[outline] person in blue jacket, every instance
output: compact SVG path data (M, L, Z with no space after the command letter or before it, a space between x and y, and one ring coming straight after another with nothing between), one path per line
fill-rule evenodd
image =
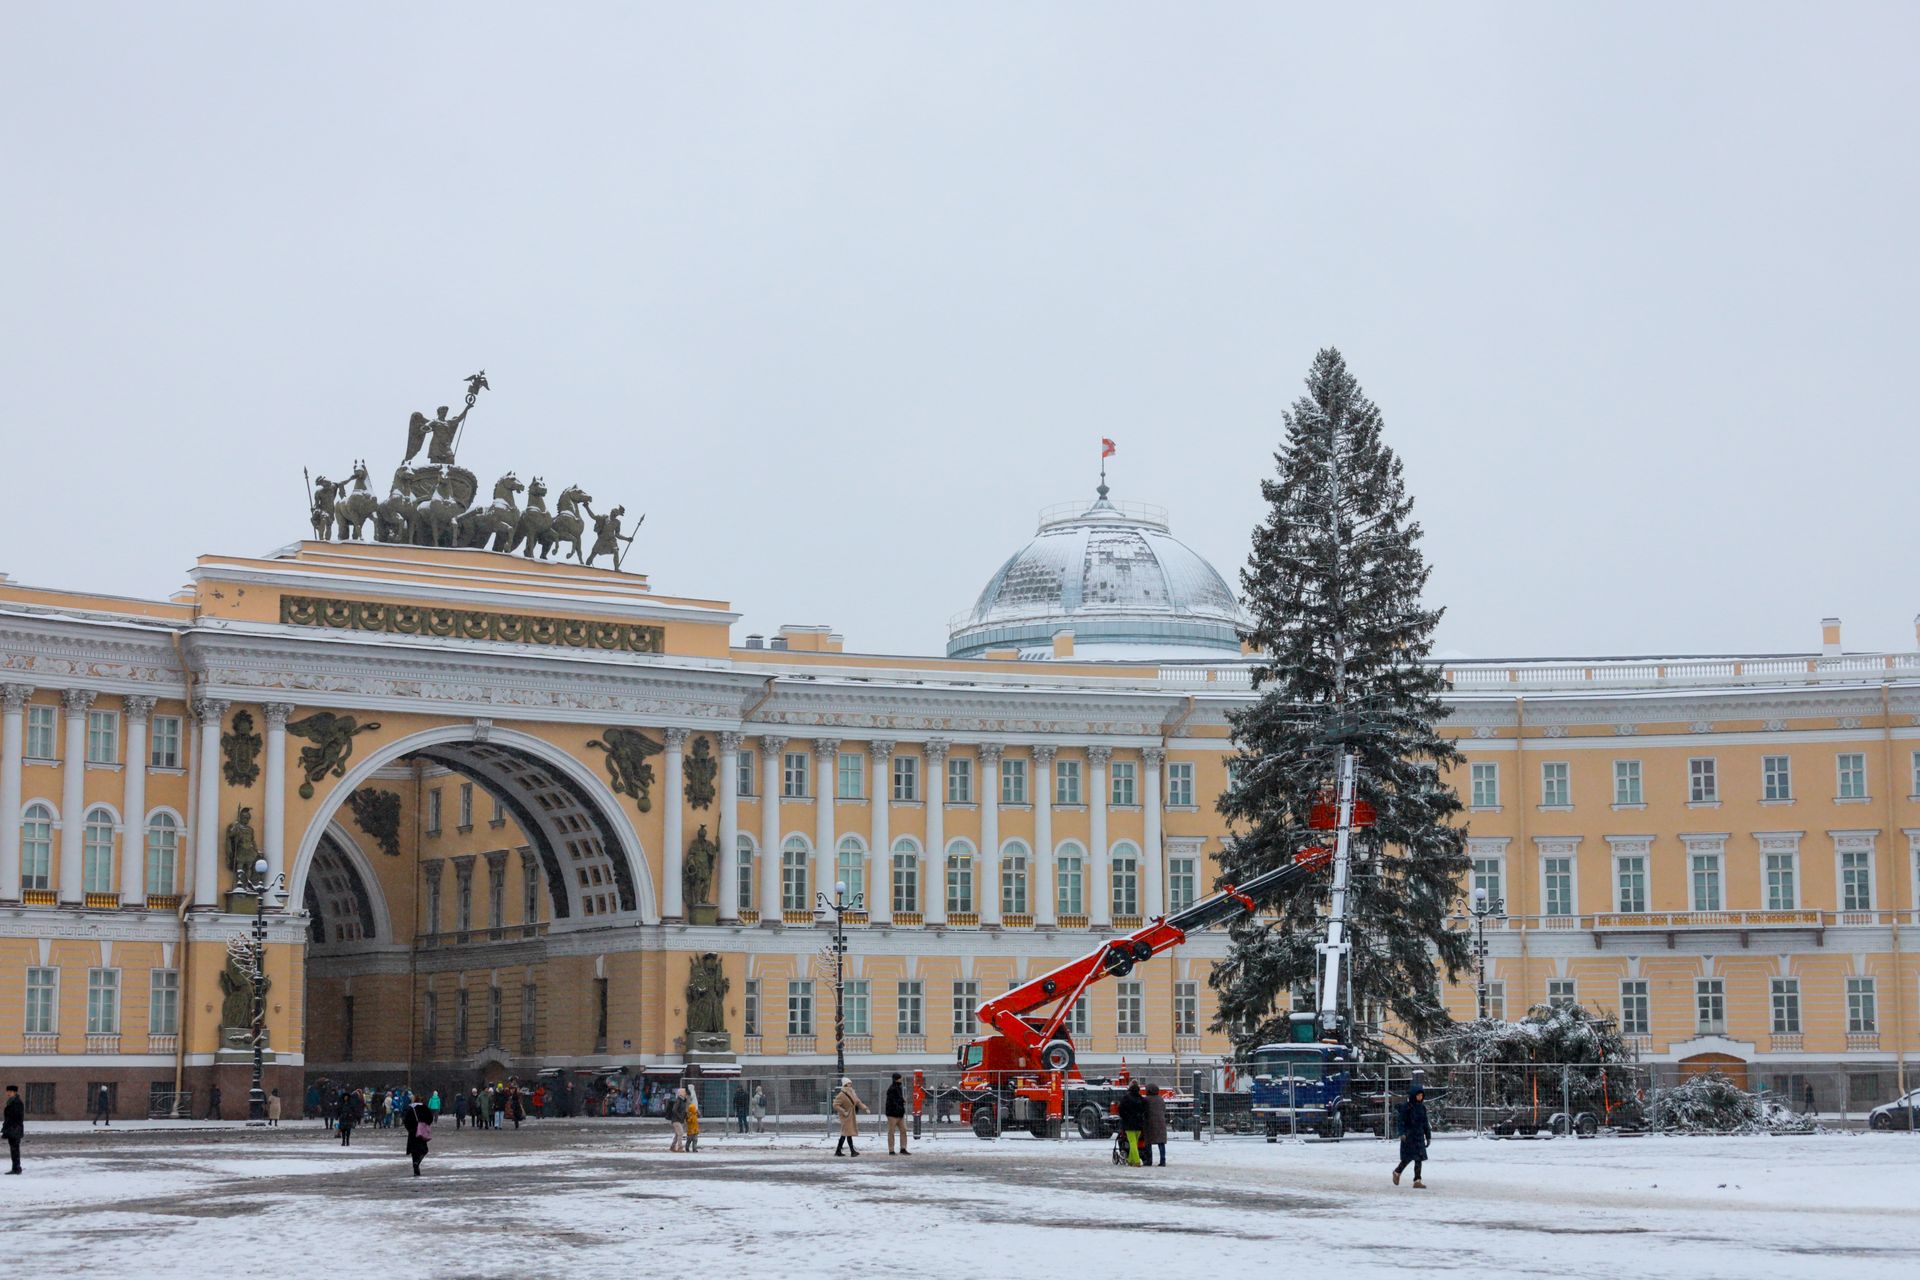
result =
M1402 1173L1410 1163L1413 1167L1413 1188L1425 1189L1422 1173L1422 1166L1428 1155L1428 1147L1431 1137L1431 1127L1424 1099L1424 1085L1418 1080L1410 1084L1408 1100L1399 1108L1400 1136L1400 1161L1391 1174L1394 1185L1400 1185Z

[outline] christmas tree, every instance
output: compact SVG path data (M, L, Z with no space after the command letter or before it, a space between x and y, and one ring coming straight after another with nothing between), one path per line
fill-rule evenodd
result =
M1435 729L1445 713L1441 670L1425 661L1441 611L1425 608L1420 597L1428 576L1399 461L1381 440L1382 417L1334 349L1319 351L1286 423L1275 476L1261 484L1271 510L1257 530L1242 579L1258 700L1230 717L1236 750L1229 787L1218 805L1236 832L1221 861L1224 880L1238 883L1291 857L1308 842L1331 844L1331 833L1306 831L1310 807L1332 789L1339 750L1357 755L1359 799L1373 804L1378 820L1353 836L1354 876L1348 904L1352 1004L1337 994L1364 1041L1392 1031L1403 1042L1427 1036L1447 1023L1439 992L1439 966L1452 976L1468 959L1466 937L1445 927L1449 904L1467 867L1463 831L1452 824L1462 805L1442 774L1460 755ZM1330 880L1318 876L1276 907L1277 918L1249 918L1233 928L1228 955L1211 976L1220 1000L1220 1021L1241 1048L1284 1038L1293 993L1314 989ZM1367 1030L1384 1014L1381 1034Z

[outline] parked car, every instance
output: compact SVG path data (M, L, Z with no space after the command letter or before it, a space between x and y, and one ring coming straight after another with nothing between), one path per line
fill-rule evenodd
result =
M1879 1130L1911 1129L1915 1127L1916 1112L1920 1110L1920 1089L1916 1089L1898 1099L1875 1108L1869 1114L1868 1121L1870 1129Z

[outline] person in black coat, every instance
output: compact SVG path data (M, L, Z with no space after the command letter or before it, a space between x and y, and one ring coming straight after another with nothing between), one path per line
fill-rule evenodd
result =
M350 1146L352 1131L361 1121L361 1096L358 1090L349 1090L340 1094L337 1101L337 1125L341 1138L341 1146Z
M4 1112L0 1116L0 1136L4 1136L8 1145L11 1162L8 1174L22 1174L20 1147L24 1132L24 1104L17 1085L6 1085Z
M906 1123L907 1107L902 1074L897 1072L892 1075L891 1083L885 1093L883 1107L889 1154L895 1154L895 1138L897 1133L899 1145L898 1154L909 1154Z
M1127 1164L1132 1167L1141 1167L1140 1141L1147 1117L1147 1105L1139 1084L1135 1082L1131 1084L1116 1106L1121 1130L1126 1134L1127 1150Z
M1428 1147L1431 1137L1431 1127L1424 1099L1424 1085L1416 1080L1410 1085L1408 1101L1399 1108L1400 1131L1400 1161L1393 1171L1392 1180L1396 1186L1400 1183L1402 1173L1410 1163L1414 1169L1413 1188L1424 1189L1422 1166L1428 1155Z
M428 1153L429 1134L435 1114L425 1100L416 1100L400 1117L406 1128L406 1152L412 1163L413 1176L420 1176L422 1162Z

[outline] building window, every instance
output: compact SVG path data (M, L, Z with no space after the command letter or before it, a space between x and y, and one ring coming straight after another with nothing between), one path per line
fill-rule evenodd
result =
M1136 804L1136 767L1134 763L1126 761L1116 761L1111 764L1110 802L1115 806L1132 806Z
M1621 983L1621 1033L1629 1035L1645 1035L1650 1033L1649 983L1645 980L1626 980Z
M1563 856L1555 856L1543 859L1543 873L1545 914L1552 916L1562 916L1573 915L1574 909L1573 858Z
M1136 980L1123 980L1116 983L1116 1033L1123 1036L1138 1036L1144 1034L1144 1001L1143 984Z
M1852 1034L1872 1034L1877 1032L1877 1017L1875 979L1868 977L1851 977L1846 979L1847 1031Z
M750 1037L761 1035L761 984L759 979L748 979L743 984L742 1010L743 1024L743 1035Z
M171 769L180 767L181 718L175 716L153 716L149 730L149 763L152 768Z
M1505 1021L1504 982L1488 982L1487 987L1487 1012L1489 1020Z
M896 755L892 761L892 799L897 802L916 802L920 799L919 788L919 758L914 756Z
M784 843L781 856L782 890L781 906L783 911L805 911L809 909L808 890L808 863L811 849L804 837L791 836Z
M864 843L859 837L850 835L842 838L838 844L836 866L836 893L840 884L846 885L843 902L851 905L857 898L864 902L866 849Z
M1487 809L1499 807L1498 763L1494 762L1475 762L1470 765L1471 807Z
M1615 860L1617 889L1616 910L1624 913L1641 913L1647 911L1647 881L1646 858L1643 854L1619 855Z
M852 1036L866 1036L871 1035L869 988L868 981L862 980L845 980L842 989L842 1004L845 1034Z
M894 842L892 859L891 898L892 911L896 913L912 913L920 911L919 878L919 849L911 839L904 837Z
M1801 1035L1800 999L1799 982L1794 978L1774 978L1770 982L1771 1033L1775 1035Z
M539 876L538 865L531 852L522 853L523 879L523 925L532 925L538 922L539 915Z
M790 981L788 985L787 1004L787 1035L792 1036L810 1036L814 1034L813 1006L813 984L809 981Z
M1025 915L1028 911L1028 848L1020 841L1012 841L1003 846L1001 861L1001 908L1003 915Z
M1055 762L1055 803L1059 805L1074 806L1082 804L1081 777L1081 761L1063 759ZM1916 776L1920 778L1920 764L1916 764ZM1920 792L1920 782L1916 782L1916 790ZM1920 761L1920 753L1915 758Z
M1920 749L1911 753L1910 766L1910 797L1920 798Z
M43 704L32 704L27 709L25 756L30 759L51 760L58 758L56 752L57 715L55 706Z
M1576 985L1573 979L1554 979L1547 982L1548 1004L1551 1009L1560 1009L1570 1007L1576 1003Z
M947 804L972 804L972 760L967 758L950 757L947 762Z
M838 754L836 795L838 799L856 800L865 798L864 785L866 758L862 753L842 752Z
M1166 804L1173 808L1186 808L1195 806L1194 778L1195 766L1190 762L1172 762L1167 765L1166 786Z
M25 889L46 891L51 888L51 865L53 818L52 811L42 804L36 803L27 807L22 819L22 867L23 885Z
M978 1006L978 983L973 981L954 982L952 1001L952 1032L957 1037L970 1037L976 1030L976 1014Z
M431 935L439 932L441 897L440 873L442 869L442 864L434 863L422 868L427 873L426 886L425 924L427 933Z
M1081 1038L1083 1045L1086 1037L1090 1036L1090 1012L1089 1001L1084 997L1073 1004L1066 1021L1069 1035Z
M1472 862L1472 887L1476 900L1483 895L1489 910L1504 899L1502 858L1496 857L1473 857Z
M1023 759L1003 759L1000 763L1000 803L1007 805L1024 805L1028 803L1027 771L1029 763Z
M1693 898L1691 910L1699 912L1715 912L1723 909L1721 856L1717 853L1695 853L1690 856L1691 885Z
M24 1032L29 1035L51 1035L56 1033L57 985L57 970L51 967L29 967L26 972L26 1006Z
M610 979L601 978L595 980L596 1021L595 1026L594 1052L601 1053L606 1052L609 1026L610 996Z
M1130 843L1123 842L1114 847L1112 859L1112 913L1118 917L1132 917L1139 915L1139 891L1138 856L1136 848Z
M442 828L442 790L436 787L429 790L426 829L428 835L440 835Z
M473 822L473 784L469 782L462 782L459 789L459 827L463 832L471 829Z
M456 867L457 910L457 931L464 934L470 931L472 919L472 889L471 862L462 862Z
M1763 758L1763 800L1774 801L1786 801L1792 799L1790 759L1787 755L1768 755Z
M736 905L739 912L747 912L753 910L754 872L755 868L754 845L752 838L744 834L736 836L737 882L737 892Z
M489 825L494 828L505 826L506 818L503 802L500 796L496 794L489 794L490 810Z
M1614 804L1619 805L1635 805L1644 803L1640 760L1615 760L1614 765Z
M1065 916L1083 916L1086 912L1084 893L1084 855L1079 845L1069 842L1060 846L1056 858L1056 906L1059 914Z
M503 1005L501 988L491 985L488 989L488 1019L487 1044L491 1046L503 1046Z
M782 796L786 798L805 798L808 794L808 771L809 755L805 752L788 752L783 754Z
M1714 757L1697 757L1689 760L1689 803L1711 803L1718 802L1717 763Z
M1198 1036L1197 1016L1198 1000L1198 983L1191 981L1179 981L1174 984L1173 1033L1177 1036Z
M176 820L168 813L155 813L149 821L146 836L146 853L145 880L147 895L166 896L176 893L179 829Z
M114 823L112 815L104 808L94 808L87 813L82 832L83 854L83 892L90 894L106 894L113 892L113 847Z
M965 841L957 840L948 845L946 861L946 911L966 913L974 911L973 880L973 850Z
M150 972L150 992L148 1028L149 1035L176 1035L179 1028L179 974L176 970L156 969Z
M898 984L896 1028L897 1034L903 1036L919 1036L924 1034L923 998L923 984L918 981L903 981Z
M1868 799L1865 759L1864 753L1838 753L1837 760L1837 798L1842 799Z
M454 1049L456 1053L466 1053L469 1042L470 1016L470 992L463 987L457 990L456 1001L456 1020ZM597 1049L604 1047L604 1029L596 1041ZM597 982L604 983L605 979Z
M1176 913L1191 907L1197 899L1198 873L1198 859L1191 857L1173 857L1168 860L1168 909L1170 913Z
M119 1032L119 971L114 969L96 968L88 971L88 996L87 1035L113 1035Z
M537 1042L538 996L537 984L532 983L523 983L520 1036L523 1052L532 1052Z
M1765 866L1767 909L1775 911L1793 910L1798 908L1796 856L1789 852L1770 852L1765 857Z
M744 749L736 753L736 776L735 783L737 796L751 797L754 793L755 758L752 752Z
M90 764L113 764L118 762L118 713L110 710L89 710L87 718L86 761Z
M1697 1030L1698 1034L1724 1034L1726 1027L1724 979L1716 978L1696 980Z
M1872 881L1871 852L1866 850L1845 850L1840 855L1840 876L1841 898L1840 909L1844 911L1867 911L1872 909Z
M1548 808L1565 808L1571 806L1570 791L1570 768L1567 762L1544 762L1541 767L1542 778L1541 789L1541 806Z

